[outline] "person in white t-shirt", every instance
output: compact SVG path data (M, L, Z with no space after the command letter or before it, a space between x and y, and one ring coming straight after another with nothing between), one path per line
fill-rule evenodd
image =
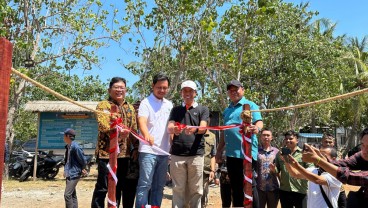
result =
M138 114L138 121L140 132L147 142L147 143L140 142L139 147L139 161L140 171L136 194L136 200L135 204L136 208L148 205L160 207L162 201L164 188L166 181L166 175L168 167L168 161L169 157L166 153L170 151L170 136L167 132L166 128L171 109L173 108L172 102L164 98L168 92L170 83L169 79L166 75L158 74L153 77L152 89L152 93L140 103ZM152 146L159 147L154 149Z
M319 161L316 162L315 167L311 167L306 169L299 164L292 156L288 155L289 163L285 163L288 170L291 176L297 178L304 179L308 180L307 205L308 208L313 208L317 207L322 208L327 208L329 207L322 193L320 186L321 185L324 192L332 207L338 207L337 201L339 196L342 183L330 174L318 166ZM336 149L332 147L321 147L320 152L330 159L334 159L330 156L335 152L336 156Z

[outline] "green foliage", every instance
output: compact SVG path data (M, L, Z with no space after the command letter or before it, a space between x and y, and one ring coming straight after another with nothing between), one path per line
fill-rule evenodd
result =
M40 77L39 82L44 83L51 89L73 100L80 101L98 101L106 99L107 91L108 86L107 86L100 81L99 77L87 76L81 79L76 75L68 75L64 73L55 72L51 72L46 75L42 77ZM37 87L33 87L28 90L26 94L27 100L60 100L57 98L45 91Z
M38 120L37 118L37 114L33 112L28 112L23 110L19 110L17 118L17 121L14 126L14 138L15 138L23 142L24 142L32 138L36 138L37 136L37 124Z
M347 87L358 83L350 78L351 67L345 57L348 49L344 43L344 37L335 37L333 33L336 25L327 19L312 20L318 12L308 11L308 4L295 5L278 0L258 1L253 0L249 1L197 1L193 2L181 1L157 1L151 10L139 0L131 14L131 19L140 20L140 24L132 28L139 32L147 30L154 34L154 43L150 45L146 44L144 35L129 39L141 46L134 52L141 57L142 61L128 64L127 68L133 73L141 76L141 80L134 87L135 95L142 98L148 94L152 76L159 72L164 72L171 77L172 83L170 97L175 103L180 103L179 87L180 83L187 79L195 80L200 87L198 101L208 106L213 110L222 111L227 105L225 86L230 79L239 79L247 86L246 97L254 101L263 108L275 108L309 102L337 95L354 89ZM265 125L271 128L276 132L282 132L288 129L298 129L307 125L323 124L333 126L348 124L339 116L348 113L346 107L350 101L335 102L292 111L268 113L263 114Z
M97 78L87 77L82 80L75 76L67 76L57 71L88 70L93 66L99 66L99 64L107 54L99 54L99 48L108 47L111 42L120 42L122 38L129 30L130 26L126 19L123 9L120 2L104 4L99 0L86 0L70 1L58 0L54 1L44 0L23 1L13 0L5 0L0 2L0 34L13 42L13 67L19 70L34 79L75 100L99 100L105 92L104 86ZM35 89L19 77L12 76L9 103L9 110L7 126L7 139L11 143L16 133L14 128L21 129L13 125L22 125L23 120L23 112L19 111L28 100L37 99L55 100L55 98L42 92L38 89ZM34 67L26 68L24 60L34 60ZM30 135L36 133L30 128ZM24 135L29 135L23 132Z
M107 86L100 81L99 77L87 76L82 79L75 75L71 76L65 73L55 72L49 71L51 72L42 72L43 75L39 77L38 81L44 84L51 89L71 99L78 101L98 101L106 99L107 94L106 93ZM15 138L27 140L27 139L36 137L37 133L37 114L31 112L27 112L20 109L17 113L16 118L16 122L14 125L14 129L13 133ZM37 87L29 86L25 92L21 103L24 104L29 101L38 100L60 100L47 92ZM29 73L30 76L34 75L33 73Z
M51 72L39 78L39 82L44 83L51 89L74 100L79 101L99 101L107 98L107 91L106 93L107 86L100 81L98 77L88 76L81 79L77 75L70 76L64 73L55 72ZM23 110L19 110L17 114L17 121L14 125L14 134L15 138L21 139L25 139L34 138L37 136L37 114L32 112L28 112ZM26 102L36 100L60 100L47 92L36 87L29 87L24 96L23 102Z
M126 64L126 68L142 78L133 86L130 101L142 99L149 94L153 75L163 71L172 79L168 98L180 104L180 85L182 81L189 79L195 80L199 87L197 100L212 110L222 111L228 104L225 86L232 79L239 79L246 87L246 97L264 108L273 108L294 105L313 101L368 87L367 58L367 37L362 40L352 39L346 45L346 36L334 36L336 24L324 18L312 21L319 12L308 10L308 4L295 5L278 0L255 0L245 1L201 0L191 1L157 0L153 3L140 0L124 0L126 16L122 17L119 6L103 4L99 0L77 1L8 1L0 6L4 11L0 16L0 33L13 40L15 44L14 65L35 79L40 80L46 75L61 69L68 71L77 68L89 69L93 64L98 64L101 59L98 53L98 48L107 46L110 41L120 41L123 34L128 34L127 39L135 46L133 54L141 60ZM362 128L367 121L366 95L355 98L301 109L263 114L265 125L277 132L320 124L345 127ZM26 90L20 87L22 83L14 76L12 83L12 94L29 92L36 97L43 96L36 90ZM50 76L46 81L56 91L65 89L67 94L74 90L66 83L52 83ZM38 64L32 70L21 69L23 61L30 56ZM100 87L79 93L69 93L75 100L86 99L85 94L92 91L98 94ZM76 78L65 76L63 82L76 82ZM93 85L95 80L82 80ZM11 102L19 104L15 95ZM78 83L74 83L73 87L82 88ZM44 99L55 99L46 95ZM4 22L12 22L11 26ZM98 96L89 99L98 99Z

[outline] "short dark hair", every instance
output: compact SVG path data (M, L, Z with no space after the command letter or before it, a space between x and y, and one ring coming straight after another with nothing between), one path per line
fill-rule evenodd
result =
M109 85L109 89L111 89L114 84L119 82L123 82L126 86L126 79L119 77L113 77L110 82Z
M333 157L337 158L338 155L337 152L336 148L332 147L329 147L331 150L330 156Z
M322 137L322 139L330 139L334 140L335 139L332 134L328 133L324 133Z
M262 134L264 130L265 131L270 131L272 135L272 130L268 128L263 128L260 133Z
M284 133L285 138L287 136L295 136L298 140L299 136L299 133L294 131L295 130L288 130L288 131Z
M368 128L365 128L360 134L360 139L361 139L366 135L368 135Z
M170 86L170 82L169 77L162 73L160 73L156 74L153 78L153 82L154 86L158 81L168 81L168 85Z

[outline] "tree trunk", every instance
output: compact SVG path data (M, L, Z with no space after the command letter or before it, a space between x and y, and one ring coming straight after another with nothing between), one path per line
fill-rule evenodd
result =
M6 131L6 138L9 143L9 152L11 153L13 148L14 134L13 126L16 119L16 113L18 112L20 104L21 99L23 95L24 90L26 85L26 81L22 79L20 81L16 91L13 95L9 100L9 106L7 122Z
M357 98L354 103L355 103L356 108L354 117L354 121L353 125L346 142L346 148L343 154L343 157L345 157L349 150L355 146L356 146L357 141L357 137L358 127L360 123L361 108L360 101L360 99L362 98L358 97Z
M316 111L312 110L311 121L311 133L317 133L316 122L315 112Z
M298 109L295 109L290 122L290 129L292 130L296 130L297 132L297 129L295 129L298 119Z

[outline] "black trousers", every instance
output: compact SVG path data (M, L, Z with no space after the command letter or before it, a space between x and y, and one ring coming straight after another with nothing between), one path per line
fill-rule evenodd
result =
M221 183L220 186L220 190L222 203L222 207L225 208L230 207L231 205L231 197L232 199L231 192L231 185L227 183Z
M230 182L232 201L232 206L235 207L244 207L244 203L243 205L244 200L243 183L244 178L243 173L243 159L239 158L227 157L227 169ZM258 193L257 189L256 188L255 172L253 171L252 189L253 191L253 208L259 208ZM256 166L256 161L253 161L252 167L255 168Z
M346 195L345 191L341 191L338 198L338 207L341 208L346 208L347 201L346 196Z
M280 201L281 205L282 208L303 208L303 204L307 205L306 204L307 196L308 195L295 192L279 190ZM306 207L305 205L304 207Z
M107 179L108 173L109 172L107 168L108 160L106 159L99 159L98 162L98 174L96 183L92 198L91 207L92 208L103 208L105 207L104 204L107 192L107 185L108 183Z
M118 165L117 174L118 182L116 186L116 197L117 207L119 208L121 203L123 208L133 208L136 194L136 190L138 182L138 178L136 179L127 179L126 177L128 172L129 162L130 158L119 158L118 161Z
M117 174L118 182L116 186L116 197L117 207L119 207L122 201L123 208L132 208L134 204L136 190L138 179L126 179L127 171L128 173L128 168L129 158L118 158L118 163ZM107 168L108 159L98 159L98 175L97 180L93 194L91 205L91 208L105 208L104 204L107 192L108 178L108 174L109 172Z
M365 193L364 194L365 190L366 192L365 187L362 186L358 191L350 191L347 197L347 202L346 207L349 208L361 208L366 207L365 202L366 202L366 198L364 197Z

